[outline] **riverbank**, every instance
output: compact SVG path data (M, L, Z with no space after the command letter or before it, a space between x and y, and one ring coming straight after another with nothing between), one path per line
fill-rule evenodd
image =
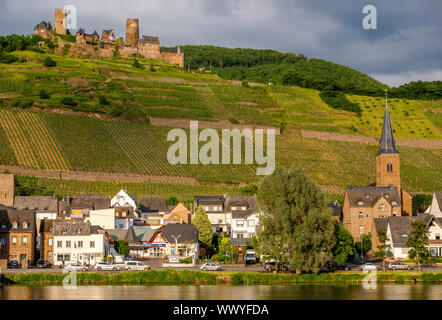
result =
M76 279L78 285L99 284L186 284L190 285L207 284L229 284L233 285L250 284L279 284L302 283L362 283L367 275L361 272L345 272L317 274L272 274L252 272L212 272L181 270L151 270L147 271L108 273L86 272L77 272ZM442 272L438 271L434 272L421 272L412 271L402 272L396 271L394 272L377 272L375 280L379 283L418 283L433 282L442 283ZM12 285L53 284L62 284L67 274L25 273L18 274L3 274L3 284Z

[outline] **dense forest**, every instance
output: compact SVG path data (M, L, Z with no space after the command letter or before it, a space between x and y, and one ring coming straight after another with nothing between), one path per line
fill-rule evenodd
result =
M185 54L185 65L190 68L206 68L226 79L245 80L256 82L294 85L321 90L337 90L347 93L376 96L384 96L384 89L389 89L388 86L358 71L342 65L320 59L308 58L302 54L286 53L281 53L274 50L263 50L219 47L213 46L205 46L187 45L182 47ZM442 95L442 81L427 82L423 81L416 81L388 90L390 97L414 99L440 99Z

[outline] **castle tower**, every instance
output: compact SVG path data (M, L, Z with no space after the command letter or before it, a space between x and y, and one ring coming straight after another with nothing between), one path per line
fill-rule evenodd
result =
M63 9L55 9L54 28L54 30L56 33L65 35L67 34L67 30L65 26L66 26L65 21L67 14L65 10Z
M393 132L387 104L387 99L386 101L384 119L382 132L379 150L376 157L376 186L385 186L394 185L398 190L401 195L400 176L400 157L398 152L395 147L395 141L393 137Z
M138 19L128 18L126 24L126 44L132 45L136 45L138 41L139 37L139 21Z

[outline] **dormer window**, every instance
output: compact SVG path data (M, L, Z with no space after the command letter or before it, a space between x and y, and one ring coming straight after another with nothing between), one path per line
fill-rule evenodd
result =
M6 222L2 222L1 227L2 229L6 229Z
M12 227L13 229L17 229L18 228L18 224L15 220L13 223L12 221Z
M361 206L364 204L362 201L358 201L358 205Z
M397 205L397 202L396 201L392 201L392 205Z
M28 227L28 222L26 221L24 221L22 225L23 229L27 229Z
M379 208L381 211L385 211L386 209L386 207L384 203L382 203L379 207Z

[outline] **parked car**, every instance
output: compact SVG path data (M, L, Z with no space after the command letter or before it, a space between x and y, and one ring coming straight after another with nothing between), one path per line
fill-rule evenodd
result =
M390 262L388 266L388 269L391 270L412 270L414 269L413 266L405 264L405 263L397 261L398 262Z
M372 263L366 263L360 266L360 270L364 271L368 271L379 270L380 268L380 267Z
M253 264L257 263L257 258L255 252L256 251L251 250L249 251L247 251L245 257L245 263L248 264Z
M94 269L98 271L119 271L121 270L119 266L106 262L99 262L95 265Z
M149 270L150 268L150 266L146 265L141 262L137 261L125 261L124 265L124 269L127 270L136 271L145 270Z
M36 264L37 267L40 268L48 268L52 267L52 264L48 261L43 259L39 259Z
M206 271L222 271L222 267L212 262L205 262L200 268L201 270Z
M69 263L65 265L64 269L68 271L87 271L90 269L87 266L83 265L80 263Z
M12 268L21 268L21 264L17 261L14 260L10 262L9 267Z

